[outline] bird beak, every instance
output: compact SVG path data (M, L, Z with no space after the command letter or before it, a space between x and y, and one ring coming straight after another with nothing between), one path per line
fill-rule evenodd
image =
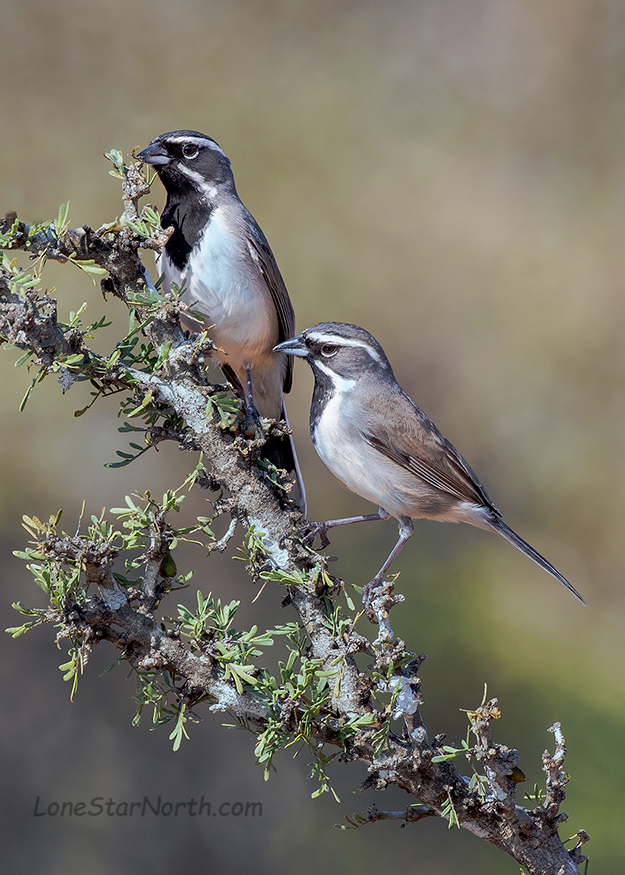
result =
M170 163L171 158L159 142L155 140L148 147L137 154L136 157L145 163L155 165L165 165Z
M300 357L305 357L309 354L309 350L303 341L301 335L299 335L283 342L274 347L272 351Z

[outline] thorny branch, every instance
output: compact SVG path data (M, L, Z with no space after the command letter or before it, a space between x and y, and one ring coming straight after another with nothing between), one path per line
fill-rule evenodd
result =
M407 823L438 815L499 847L535 875L578 875L586 834L580 831L575 849L568 851L556 832L567 816L559 811L567 778L563 770L565 747L559 724L554 724L555 753L542 755L547 787L544 800L529 810L516 803L517 784L524 779L517 752L491 740L491 725L500 716L495 698L467 714L476 745L457 749L443 744L444 735L430 741L419 710L421 698L418 670L422 660L394 638L389 612L403 597L392 594L392 584L374 606L381 634L373 643L355 630L355 618L338 622L334 602L344 585L327 574L324 557L305 545L299 535L300 518L277 481L256 465L261 438L251 441L224 426L210 402L224 388L208 382L205 365L213 347L205 335L190 335L180 327L181 302L152 294L140 256L140 249L158 249L167 235L155 226L145 232L145 212L138 212L138 199L149 191L138 164L123 169L124 215L119 221L98 230L26 225L10 214L0 227L0 248L25 251L36 257L94 265L104 274L100 287L135 309L144 334L156 351L165 352L151 369L130 364L121 357L102 357L87 346L81 328L59 322L56 301L21 280L19 270L5 261L0 275L0 341L30 352L42 375L55 370L65 390L77 378L94 380L102 391L125 390L139 408L156 412L145 432L147 444L174 438L186 449L200 450L210 467L196 478L205 486L228 494L217 503L233 520L225 537L212 548L224 549L238 524L254 533L249 559L252 574L283 583L307 642L302 652L318 676L326 679L323 695L313 709L302 693L287 694L280 689L273 700L256 680L263 674L257 666L226 663L228 637L202 631L196 647L182 642L179 625L165 623L156 613L176 574L167 570L172 534L164 512L154 512L142 560L144 576L140 585L120 584L112 568L119 549L111 538L58 534L55 525L39 526L36 558L59 570L78 567L82 582L67 584L62 595L34 620L59 625L59 636L75 642L82 667L97 641L110 641L137 671L173 677L181 715L202 701L238 716L260 739L268 734L305 737L310 746L336 745L344 762L363 760L370 770L362 789L398 785L417 801L402 812L370 810L353 825L391 817ZM470 761L474 778L464 777L452 762L459 757ZM355 654L367 653L372 665L360 671ZM402 719L403 730L392 731L390 719ZM389 706L380 707L384 692L392 694Z

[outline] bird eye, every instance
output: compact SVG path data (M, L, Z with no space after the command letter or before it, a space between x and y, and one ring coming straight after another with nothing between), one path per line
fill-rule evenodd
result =
M330 357L334 355L338 352L338 346L334 344L326 343L321 346L321 351L322 355L326 357Z
M195 158L199 154L199 149L197 145L188 143L182 147L182 152L184 156L189 159Z

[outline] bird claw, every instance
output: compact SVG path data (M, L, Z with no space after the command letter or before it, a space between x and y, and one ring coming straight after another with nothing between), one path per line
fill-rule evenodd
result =
M320 549L323 549L330 545L330 541L327 536L328 526L326 522L314 522L306 521L302 528L303 535L302 542L306 545L311 545L318 533L320 536L321 542Z
M252 400L248 400L248 402L245 406L243 422L241 426L241 430L245 435L253 422L257 430L262 434L264 434L262 427L260 416Z

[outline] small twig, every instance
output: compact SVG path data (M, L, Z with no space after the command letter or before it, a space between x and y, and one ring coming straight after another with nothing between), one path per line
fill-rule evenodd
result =
M233 516L226 532L223 537L210 546L210 553L215 551L220 553L224 552L234 534L239 521L235 516Z
M395 585L396 575L391 581L383 581L376 589L376 595L371 601L371 610L374 615L379 628L378 635L374 643L375 646L391 646L395 638L393 630L390 623L390 612L396 605L405 601L405 597L401 594L393 594Z
M416 823L426 817L438 816L438 812L430 806L418 804L408 806L406 809L397 811L379 810L375 804L374 804L367 809L366 816L367 822L373 822L385 820L402 820L402 826L412 823Z
M567 819L567 815L558 813L561 804L565 797L564 788L568 782L568 777L562 769L566 754L566 746L560 723L556 722L548 730L554 734L555 742L555 748L553 756L546 749L542 755L543 769L546 775L546 795L543 807L551 820L558 818L559 822Z

